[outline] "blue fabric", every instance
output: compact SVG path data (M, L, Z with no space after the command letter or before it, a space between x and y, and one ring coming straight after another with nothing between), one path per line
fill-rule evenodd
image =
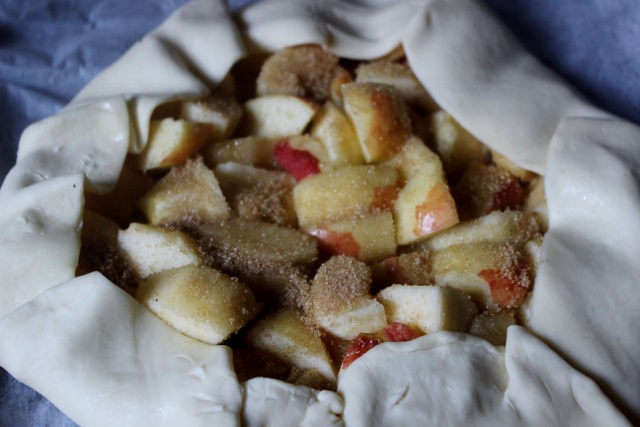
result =
M55 113L88 81L98 72L116 59L140 37L158 24L186 0L0 0L0 182L14 162L19 135L29 123ZM635 0L484 0L520 38L525 46L602 108L640 124L640 2ZM75 425L40 395L18 382L0 369L0 427L67 426ZM247 4L252 0L231 1L233 5Z

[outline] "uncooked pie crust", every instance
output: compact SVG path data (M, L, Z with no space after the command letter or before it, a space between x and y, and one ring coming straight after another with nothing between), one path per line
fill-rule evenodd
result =
M136 45L80 92L63 112L30 126L21 137L17 162L0 190L0 364L19 380L39 391L82 426L341 425L535 425L626 426L640 421L640 341L640 315L636 300L640 286L637 256L640 252L640 129L595 108L528 54L484 7L473 0L323 2L288 0L264 1L231 16L221 0L193 0ZM338 392L320 391L261 378L239 384L233 372L230 351L226 346L208 346L175 332L97 272L74 279L79 250L84 191L102 193L114 186L127 153L139 153L145 144L152 109L167 100L204 97L240 57L302 43L318 43L340 56L367 60L384 54L402 43L415 73L437 102L478 138L522 166L545 175L550 222L526 327L510 327L506 347L496 348L477 338L441 331L407 343L387 343L374 348L350 367L339 380Z

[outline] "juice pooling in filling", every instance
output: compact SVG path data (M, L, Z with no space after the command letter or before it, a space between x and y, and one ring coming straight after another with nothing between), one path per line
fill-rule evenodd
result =
M441 329L478 335L495 345L504 345L507 327L524 319L547 219L543 179L484 146L437 106L413 74L401 50L372 62L345 61L312 45L287 48L268 57L251 57L238 63L210 98L178 101L159 106L152 117L148 146L142 154L128 158L116 190L102 197L88 194L78 275L97 270L128 292L163 320L186 335L213 345L223 343L233 347L235 369L240 380L264 376L313 387L335 389L338 375L365 352L384 341L407 341Z

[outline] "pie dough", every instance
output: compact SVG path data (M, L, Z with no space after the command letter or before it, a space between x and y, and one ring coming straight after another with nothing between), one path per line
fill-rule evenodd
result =
M193 0L85 87L62 113L30 126L21 137L17 164L7 176L0 191L0 364L18 379L42 393L79 424L88 426L235 425L394 425L418 423L426 425L588 425L627 426L640 421L640 342L634 332L640 328L640 316L635 299L639 290L640 216L640 129L595 108L527 53L477 0L359 1L267 0L231 15L221 0ZM203 345L172 330L98 273L74 278L79 249L84 191L103 193L114 186L127 153L138 153L144 148L151 111L164 101L205 96L240 57L302 43L318 43L340 56L366 60L385 54L402 42L413 70L437 102L476 136L523 167L545 174L550 221L526 328L510 327L506 348L495 348L471 336L440 332L406 343L383 343L356 361L341 377L337 393L293 386L273 380L255 379L239 385L232 368L228 347Z

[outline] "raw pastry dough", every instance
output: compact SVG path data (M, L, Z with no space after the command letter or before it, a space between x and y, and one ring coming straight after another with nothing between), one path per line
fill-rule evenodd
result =
M593 382L573 368L589 374L634 422L640 422L640 344L634 335L640 324L635 298L640 284L637 264L640 205L638 185L640 129L596 109L524 51L496 19L474 0L379 1L266 0L231 17L222 0L194 0L136 45L86 87L62 113L31 126L21 138L19 160L0 189L0 341L0 364L22 381L41 392L80 424L95 426L128 425L239 425L241 418L255 425L321 425L395 425L400 421L431 420L434 425L492 425L503 423L530 425L630 425ZM208 347L169 329L98 273L73 279L78 253L84 190L103 193L114 185L127 152L138 153L144 148L150 114L157 105L172 99L205 96L241 56L301 43L317 43L342 56L365 59L385 54L402 42L416 75L439 103L472 133L522 166L547 175L550 223L531 309L529 329L555 347L572 367L525 329L512 326L504 353L475 338L439 333L405 344L382 344L355 362L339 383L339 394L300 389L271 380L253 380L241 386L235 379L226 346ZM419 378L427 375L429 384L443 384L443 391L436 393ZM369 410L372 402L381 402L382 413ZM394 366L391 380L384 372L391 362ZM279 411L268 412L275 397ZM396 356L411 362L397 364Z

